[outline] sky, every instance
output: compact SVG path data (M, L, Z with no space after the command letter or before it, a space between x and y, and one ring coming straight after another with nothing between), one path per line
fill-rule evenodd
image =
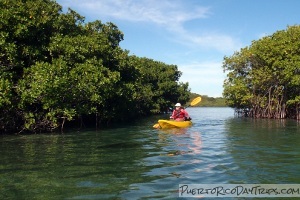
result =
M114 23L124 35L124 39L120 44L121 48L128 50L130 55L135 55L141 57L145 57L171 65L177 65L182 74L179 81L184 83L188 82L191 92L212 97L222 97L223 85L226 75L223 71L222 64L224 56L231 56L242 48L250 46L252 41L260 39L264 36L271 35L277 31L287 29L287 26L300 25L300 16L299 12L300 4L300 0L57 0L56 2L62 6L65 12L69 7L85 18L85 22L89 22L99 20L103 23L110 22Z

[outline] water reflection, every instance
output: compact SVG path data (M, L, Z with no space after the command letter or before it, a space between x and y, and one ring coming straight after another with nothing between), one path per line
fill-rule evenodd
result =
M184 134L187 132L188 128L172 128L168 129L158 129L160 133L161 132L167 134L173 134L177 135Z
M160 129L158 132L158 141L162 148L163 147L167 147L174 146L179 147L173 152L169 151L167 155L170 156L186 154L194 154L192 155L200 154L201 152L202 143L201 138L201 134L198 132L190 132L192 133L187 132L188 130L189 129L185 129L181 128L183 129L169 129L163 130L165 129Z
M201 153L202 143L201 136L199 132L192 132L192 134L190 136L192 140L192 144L187 147L192 150L192 154L195 155L199 154Z
M233 157L234 163L238 166L238 170L235 173L239 176L233 181L248 183L299 183L300 179L296 176L300 167L300 159L299 155L300 149L299 145L300 141L300 136L299 127L296 121L290 120L251 119L232 119L227 121L226 126L227 130L226 132L227 139L226 141L228 153Z
M1 199L6 199L7 195L13 199L24 199L24 191L27 191L26 196L30 199L50 199L55 197L56 199L92 197L99 198L105 196L110 197L114 197L121 191L130 190L131 183L148 182L164 177L160 175L146 176L142 176L153 169L162 167L164 163L158 163L153 166L145 164L143 160L148 154L148 149L143 148L144 143L137 141L145 139L145 135L141 136L134 134L134 129L123 134L123 129L104 132L101 135L94 132L88 132L78 135L55 135L49 136L41 135L37 135L15 138L9 142L2 142L1 151L1 155L4 162L1 163L1 168L0 195ZM28 187L37 188L34 190L27 190ZM5 190L12 191L10 194ZM14 188L14 190L7 190L10 188ZM161 150L155 149L156 152Z
M0 199L122 199L176 199L178 195L178 184L187 183L202 184L243 183L299 183L300 155L300 140L299 125L296 121L285 120L281 121L259 120L254 120L242 118L234 118L231 110L227 108L190 108L189 112L193 117L193 126L186 129L159 130L151 128L155 119L140 121L130 126L113 128L96 132L90 131L60 135L38 135L3 137L0 141L1 160L0 167Z
M157 130L157 140L152 143L156 148L148 152L148 156L144 158L142 162L153 167L142 175L145 177L157 177L157 180L154 180L150 183L133 184L136 190L134 191L128 191L123 194L127 197L136 197L136 193L148 191L149 193L149 197L155 198L157 196L150 196L154 194L159 194L159 199L163 198L164 196L170 198L170 194L174 199L178 194L178 184L187 180L195 178L199 175L194 176L195 173L200 173L204 170L201 158L202 148L202 140L200 132L194 131L192 132L188 129L184 130Z

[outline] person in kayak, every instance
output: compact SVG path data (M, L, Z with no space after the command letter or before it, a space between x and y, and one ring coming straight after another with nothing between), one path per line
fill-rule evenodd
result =
M171 119L175 120L176 121L184 121L191 120L191 119L187 111L182 107L180 103L176 103L175 108L175 109L172 114L170 118Z

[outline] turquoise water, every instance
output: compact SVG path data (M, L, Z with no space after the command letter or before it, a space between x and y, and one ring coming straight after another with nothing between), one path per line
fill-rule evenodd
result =
M0 168L0 199L173 199L178 197L178 184L258 184L265 184L300 183L299 171L300 167L300 135L299 122L292 120L282 120L248 119L235 117L232 108L186 108L193 119L193 126L185 129L158 130L152 128L159 118L168 118L168 115L153 117L141 120L133 124L97 131L92 130L76 132L68 132L64 134L49 134L6 136L0 136L0 151L1 155Z

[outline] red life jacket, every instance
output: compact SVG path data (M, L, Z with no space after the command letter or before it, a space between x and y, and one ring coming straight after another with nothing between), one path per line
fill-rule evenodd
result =
M179 109L181 110L174 110L174 114L173 115L174 119L180 118L184 118L185 116L185 112L184 114L183 109Z

